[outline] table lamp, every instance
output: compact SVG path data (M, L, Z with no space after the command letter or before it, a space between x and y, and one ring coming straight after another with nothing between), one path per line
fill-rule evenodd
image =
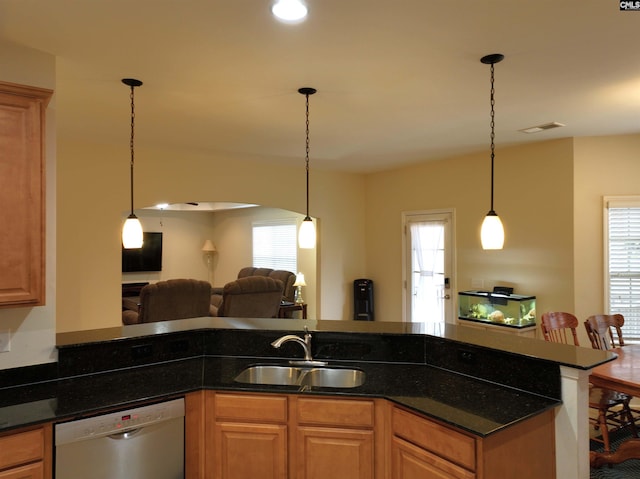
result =
M207 263L208 277L210 283L211 281L211 267L212 255L217 251L215 246L211 240L207 239L202 247L202 251L206 254L207 259Z
M299 272L296 276L296 279L293 285L296 288L294 298L294 302L297 304L303 304L302 291L302 286L306 286L305 278L303 273Z

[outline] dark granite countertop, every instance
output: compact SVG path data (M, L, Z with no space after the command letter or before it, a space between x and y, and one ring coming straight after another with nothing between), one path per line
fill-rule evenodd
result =
M273 386L236 383L233 379L246 366L258 364L284 364L259 358L210 358L184 360L69 378L33 385L26 385L2 391L4 401L0 402L0 431L48 421L58 421L95 414L106 409L126 408L141 402L157 401L201 389L270 393L384 398L423 414L468 431L479 436L485 436L560 404L560 400L532 394L425 365L382 363L367 363L331 362L332 367L350 366L366 371L366 381L362 386L348 389L314 388L303 390L298 386Z
M439 332L426 332L422 325L399 323L367 323L351 321L244 320L229 318L199 318L186 320L58 335L59 363L23 368L18 371L0 371L0 431L50 421L60 421L95 414L108 409L126 408L144 402L158 401L202 389L272 393L384 398L422 414L483 437L561 404L559 367L563 365L587 370L615 358L610 353L560 345L502 334L472 334L464 328L448 327ZM363 386L347 389L315 388L302 390L296 386L269 386L237 383L233 379L245 367L255 364L286 364L288 359L299 359L302 349L290 342L277 351L269 343L286 332L297 333L307 325L313 334L314 357L329 361L331 365L357 367L367 374Z

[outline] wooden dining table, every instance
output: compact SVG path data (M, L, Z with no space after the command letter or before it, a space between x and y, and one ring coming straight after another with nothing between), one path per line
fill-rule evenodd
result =
M589 377L589 381L593 386L607 388L628 394L635 397L640 398L640 344L628 344L622 347L614 348L610 351L618 355L616 359L596 367L592 371ZM630 438L622 443L616 451L608 453L590 451L590 462L592 467L599 467L606 464L616 464L629 459L640 459L640 438Z

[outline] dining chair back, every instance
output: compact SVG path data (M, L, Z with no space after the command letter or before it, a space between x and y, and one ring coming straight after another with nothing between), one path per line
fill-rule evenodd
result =
M574 345L579 347L579 342L576 331L579 323L577 317L571 313L563 312L547 312L542 314L541 321L541 329L545 340L552 342L568 344L571 337Z
M625 346L622 333L622 327L624 324L624 316L620 314L607 315L603 314L589 316L584 324L593 349L607 350L612 348Z

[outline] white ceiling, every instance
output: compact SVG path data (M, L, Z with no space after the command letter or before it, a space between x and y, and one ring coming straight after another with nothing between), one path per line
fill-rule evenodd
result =
M299 86L317 87L318 93L310 98L311 166L317 168L365 172L486 149L489 143L489 66L479 62L488 53L503 53L506 60L496 65L496 152L504 145L566 137L640 132L640 12L620 12L618 0L308 0L309 18L298 25L281 24L272 17L268 0L0 0L0 38L57 55L56 99L59 137L80 137L99 142L129 142L129 90L119 80L129 76L145 82L136 92L136 146L190 148L232 158L301 162L304 157L304 97L297 93ZM517 130L554 121L567 126L529 135Z

